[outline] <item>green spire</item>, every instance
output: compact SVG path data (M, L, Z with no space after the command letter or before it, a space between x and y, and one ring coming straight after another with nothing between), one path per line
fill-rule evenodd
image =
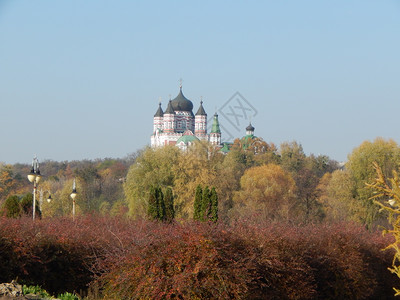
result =
M221 132L218 119L218 114L216 113L215 112L214 116L211 132L212 133L221 133Z

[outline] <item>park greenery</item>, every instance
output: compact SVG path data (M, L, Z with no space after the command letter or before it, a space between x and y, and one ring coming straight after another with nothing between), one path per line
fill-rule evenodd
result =
M26 178L31 166L22 164L0 164L0 191L1 217L0 242L2 261L10 262L1 267L2 281L18 278L30 285L40 285L51 293L78 292L85 297L123 299L150 298L257 298L267 294L270 299L295 299L313 298L336 299L360 299L389 298L394 295L392 288L400 288L395 276L400 276L400 251L398 245L400 238L400 192L399 188L400 148L393 140L377 138L373 141L365 141L351 152L345 164L340 164L325 155L306 154L301 144L295 141L282 143L279 147L260 138L236 139L227 155L204 142L195 143L184 152L173 146L142 149L122 159L106 159L63 162L41 161L42 179L38 186L36 223L32 223L32 185ZM74 178L77 186L76 209L78 219L71 221L72 203L70 195ZM39 278L37 266L48 272L60 272L52 278ZM62 280L63 272L71 272L69 281ZM381 227L389 234L380 237Z

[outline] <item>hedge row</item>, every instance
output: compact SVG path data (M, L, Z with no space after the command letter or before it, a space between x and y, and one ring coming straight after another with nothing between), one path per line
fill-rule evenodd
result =
M98 287L105 299L136 299L140 298L171 299L211 298L226 299L238 298L256 299L388 299L393 297L393 288L397 283L397 278L386 269L391 265L393 253L381 251L390 241L377 232L371 233L354 224L331 224L296 227L286 224L253 224L244 221L231 225L198 223L168 224L145 221L133 221L107 217L87 216L74 221L67 218L37 220L34 224L31 219L0 219L0 281L7 282L17 278L25 284L41 286L52 293L69 292L87 290L89 286Z

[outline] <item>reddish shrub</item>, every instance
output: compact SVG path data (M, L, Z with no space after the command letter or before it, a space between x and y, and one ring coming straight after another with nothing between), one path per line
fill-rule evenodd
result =
M129 248L120 256L110 256L107 260L110 271L100 278L101 283L105 286L106 297L118 297L122 299L155 298L240 298L247 294L247 284L250 279L246 266L244 258L247 254L247 248L242 241L237 239L230 233L222 230L217 225L191 223L193 224L176 225L152 224L151 238L144 240L139 238L140 244L133 240Z
M301 299L386 299L394 297L392 288L396 283L396 277L386 269L391 265L392 253L380 251L390 242L378 233L371 233L352 223L297 227L286 224L255 224L248 221L230 225L197 223L167 224L94 216L85 216L74 221L68 218L38 220L34 223L29 218L15 219L0 218L0 280L4 282L17 278L28 284L38 284L52 293L85 289L91 284L99 286L105 297L126 299L143 298L194 298Z

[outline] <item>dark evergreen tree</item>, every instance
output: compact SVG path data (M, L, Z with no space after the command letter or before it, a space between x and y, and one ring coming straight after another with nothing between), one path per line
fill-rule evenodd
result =
M208 186L206 186L203 191L202 196L201 216L201 221L207 221L210 213L211 205L211 197L210 191Z
M156 194L158 209L158 220L163 221L165 220L166 213L166 209L163 192L162 191L160 187L159 186L156 190Z
M2 209L6 217L11 218L18 218L21 214L21 210L19 201L19 197L15 195L8 197L5 202Z
M20 201L21 213L23 213L32 216L33 210L33 194L31 193L27 193L22 197ZM39 204L37 200L36 199L35 208L35 212L36 217L41 217L41 212L39 208Z
M210 215L209 219L214 222L217 222L218 220L218 196L214 186L211 190L211 194L210 198L211 204Z
M154 220L158 220L159 218L158 199L157 194L157 188L151 187L149 192L148 205L148 212L147 214L149 219Z
M165 206L165 220L166 222L171 223L174 219L175 215L174 206L174 197L171 188L167 188L165 192L164 200Z
M202 220L202 189L201 185L198 185L196 189L194 203L194 213L193 218L195 221L199 221Z

